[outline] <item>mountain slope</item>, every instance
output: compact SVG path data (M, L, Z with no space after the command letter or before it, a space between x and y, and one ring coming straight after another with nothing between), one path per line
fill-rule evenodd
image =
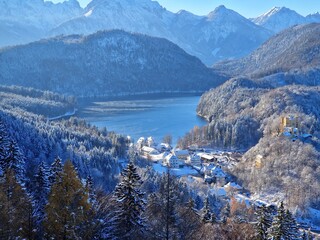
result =
M51 2L45 2L42 0L2 0L0 3L0 27L1 33L0 46L5 46L25 43L37 40L44 37L50 29L70 19L80 15L83 11L79 4L76 0L69 0L62 3L54 4Z
M13 84L83 96L95 96L129 94L136 94L150 92L202 92L221 83L224 79L215 74L212 70L207 68L196 58L187 54L177 46L167 40L138 34L131 34L118 30L101 32L87 36L81 36L77 35L48 39L26 45L4 49L0 50L0 84Z
M312 84L314 79L318 77L319 71L320 57L320 41L319 37L320 31L320 23L312 23L314 24L300 25L293 27L278 34L270 39L250 55L241 59L232 61L217 63L213 68L217 71L223 72L225 74L231 76L247 75L256 78L260 78L274 75L273 76L284 81L292 76L292 77L300 75L306 77L305 82L307 85L309 80L312 81L308 84ZM301 80L297 79L297 83Z
M237 13L222 6L217 7L214 11L203 17L194 15L185 11L181 11L176 14L170 12L163 8L156 2L148 0L136 0L132 1L126 0L93 0L86 8L83 16L71 20L64 23L52 30L51 34L54 35L75 33L76 34L89 34L98 30L109 29L122 29L127 31L143 33L148 35L166 38L180 46L189 53L198 57L205 63L210 65L214 62L222 59L239 57L247 54L256 48L263 42L271 36L270 32L261 27L257 26L247 19ZM251 32L255 32L254 36Z

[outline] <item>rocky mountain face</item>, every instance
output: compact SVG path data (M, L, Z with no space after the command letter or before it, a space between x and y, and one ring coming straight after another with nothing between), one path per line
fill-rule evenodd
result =
M223 82L226 78L220 77L195 57L189 55L179 47L165 39L151 37L139 34L132 34L118 30L100 32L86 37L77 35L49 39L20 46L0 49L0 84L15 85L32 87L44 90L50 90L61 93L72 94L76 96L98 96L166 92L202 92Z
M50 37L58 35L83 34L91 34L101 30L117 29L146 34L151 36L162 37L174 42L190 54L199 57L205 64L210 65L216 61L244 56L256 48L271 36L271 32L262 27L256 25L237 13L222 6L218 7L206 16L197 16L185 11L173 13L160 6L156 1L146 0L92 0L85 9L81 8L76 0L70 0L60 4L55 4L41 0L14 1L4 0L0 2L0 29L4 32L6 37L1 39L0 46L5 46L30 42L45 37Z

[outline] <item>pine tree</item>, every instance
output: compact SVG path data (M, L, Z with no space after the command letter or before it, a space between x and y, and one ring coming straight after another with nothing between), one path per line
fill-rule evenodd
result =
M178 212L178 191L179 187L177 182L175 178L171 175L169 169L168 169L167 173L162 175L159 185L159 190L155 193L151 194L148 199L147 211L146 211L148 226L148 233L151 239L172 239L177 237Z
M129 239L136 238L143 232L144 226L144 220L142 216L145 210L144 209L145 203L143 198L144 196L140 189L141 183L141 179L137 172L136 168L131 161L127 166L122 172L122 178L120 183L116 187L114 194L115 208L115 215L112 222L113 229L113 233L115 237L120 237L123 239Z
M214 213L212 211L210 207L208 195L205 200L203 209L201 211L201 218L204 223L215 223L216 221L216 217Z
M91 175L88 175L87 179L86 180L85 186L85 190L89 197L88 200L90 204L94 205L94 204L96 200L96 196L94 186L93 179Z
M286 232L284 239L287 240L295 240L300 239L300 235L298 226L297 225L296 221L292 214L289 210L286 210L285 216L285 220Z
M51 186L56 182L57 178L61 181L61 176L63 168L63 165L61 160L59 157L55 159L51 166L50 171L49 178L48 178L50 186Z
M81 237L85 239L88 238L86 228L82 226L87 226L90 220L90 211L91 207L88 201L88 197L84 189L76 171L71 161L67 161L64 166L61 176L61 180L54 183L51 189L47 206L46 207L46 217L44 224L45 233L48 238L61 239L77 239Z
M1 144L0 151L0 164L1 172L5 173L6 170L10 169L14 170L15 174L16 177L18 181L23 182L24 180L24 158L19 148L16 143L12 140L9 140L7 136L5 134Z
M202 224L197 211L195 208L195 204L192 198L187 202L186 206L180 206L178 210L178 218L177 225L179 233L179 239L193 239L195 233L198 231Z
M17 180L13 169L6 169L4 177L0 181L0 239L33 239L33 228L34 230L32 215L32 208L30 199Z
M262 207L259 207L256 213L257 219L255 226L256 231L257 235L256 236L257 240L264 240L268 239L267 236L268 230L271 226L272 224L272 220L271 213L269 212L267 207L263 205Z
M283 202L281 202L279 208L278 206L277 214L274 218L272 224L269 238L273 240L282 240L286 236L287 228L286 230L285 217L285 210L283 204Z
M38 170L35 176L33 187L34 188L33 193L33 198L34 214L36 221L38 238L42 238L43 236L43 228L42 226L45 215L45 207L47 203L47 199L49 191L48 171L47 170L45 165L42 161L39 166Z
M7 167L6 165L5 158L6 158L9 147L10 141L9 142L9 137L2 122L0 122L0 175L1 177L4 173L4 171Z

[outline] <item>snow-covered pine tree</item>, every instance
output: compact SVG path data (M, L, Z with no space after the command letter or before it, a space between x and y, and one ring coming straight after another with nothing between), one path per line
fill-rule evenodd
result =
M285 219L286 233L285 240L295 240L300 239L301 236L300 235L299 229L297 225L296 221L292 214L289 210L286 210L285 215Z
M115 208L114 216L111 223L113 230L113 234L115 238L128 239L134 239L139 237L144 230L145 224L142 215L144 213L145 209L144 193L140 189L141 184L142 182L140 177L135 166L132 162L129 162L126 168L122 171L121 176L121 181L116 187L114 194Z
M257 240L267 240L268 230L271 227L272 223L272 217L270 212L266 206L264 205L263 205L257 209L256 213L255 213L257 218L255 223L256 235Z
M23 182L24 180L24 157L21 152L15 141L11 140L7 134L6 135L5 131L0 129L0 135L1 133L0 140L0 172L4 173L9 169L10 169L14 170L16 177L19 182Z
M51 165L50 170L49 176L48 178L50 186L52 186L56 181L58 176L61 181L61 175L63 170L63 166L62 161L58 156Z
M36 174L34 180L32 188L33 188L33 198L34 214L36 221L37 231L37 235L39 239L43 239L43 228L42 224L45 217L45 207L47 203L47 201L49 190L48 170L44 163L45 162L41 162L39 166Z
M94 204L96 200L96 196L94 186L93 179L91 175L88 175L87 179L86 177L85 188L86 193L87 191L88 196L88 200L90 204L94 205Z
M7 155L7 153L9 148L10 140L9 142L9 137L5 129L5 127L1 121L0 122L0 176L4 174L3 173L6 168L5 164L7 163L4 160Z
M272 240L282 240L285 238L287 231L285 221L285 208L284 210L283 202L281 202L279 206L277 211L277 215L274 217L268 238Z
M207 196L204 203L204 207L201 210L201 218L204 223L215 223L216 221L216 217L214 213L212 211L210 207L210 205L208 196Z

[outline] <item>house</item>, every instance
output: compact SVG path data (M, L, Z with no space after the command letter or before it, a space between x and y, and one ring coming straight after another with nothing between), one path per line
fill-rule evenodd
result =
M214 179L216 183L222 186L225 185L227 175L221 168L221 166L216 166L211 169L211 175Z
M151 155L156 155L160 153L155 149L151 147L145 146L144 145L141 149L142 156L143 154L145 157L149 157Z
M262 167L262 162L263 156L259 154L256 156L255 163L255 167L259 169Z
M138 151L141 151L142 147L145 146L145 138L144 137L140 137L137 142L136 147Z
M217 160L214 156L204 153L205 154L201 154L201 160L207 162L213 162Z
M189 154L188 150L186 150L174 149L173 152L174 155L178 158L182 160L187 160L187 158L189 155Z
M191 155L190 157L190 154L187 158L186 163L193 166L201 166L201 157L199 155L195 154Z
M163 165L164 165L171 168L179 168L180 166L180 162L181 162L175 155L171 154L170 154L166 156L163 161Z
M147 146L152 147L155 145L155 144L154 140L151 136L147 138Z
M162 143L158 144L156 148L157 148L158 151L162 152L171 151L172 148L171 147L168 143Z

